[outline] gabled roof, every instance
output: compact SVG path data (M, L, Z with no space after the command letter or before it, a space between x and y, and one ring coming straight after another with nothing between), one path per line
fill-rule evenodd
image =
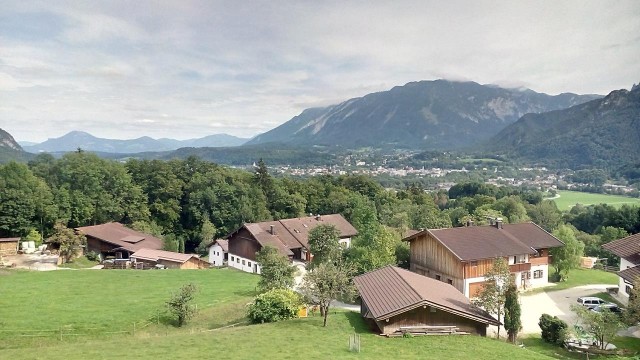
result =
M147 260L156 262L160 260L163 260L180 263L184 263L194 257L199 260L199 257L194 254L185 254L167 251L162 250L150 249L143 248L137 251L129 257L131 258Z
M623 258L635 264L640 264L640 233L637 234L631 235L624 238L613 241L602 245L602 249L603 248L622 258Z
M487 259L503 256L509 256L525 254L535 254L537 249L564 246L562 242L537 225L531 222L515 224L503 224L501 229L495 226L475 226L452 228L424 230L409 236L403 240L411 241L426 233L430 234L462 261L467 261Z
M402 313L424 306L429 306L486 324L499 325L498 321L485 311L474 305L461 293L451 285L393 266L388 266L353 278L360 295L369 312L363 316L379 320L385 320Z
M228 252L228 240L224 239L217 239L208 247L210 247L217 244L222 248L223 252Z
M19 242L21 238L17 237L13 237L15 238L0 238L0 242Z
M308 249L308 241L309 231L317 226L324 224L334 225L340 234L340 238L345 238L357 235L357 230L345 219L339 214L330 214L332 215L313 216L278 220L255 223L246 223L243 225L262 246L270 246L274 247L284 254L289 255L293 254L291 250L303 248ZM226 238L231 238L232 233Z
M145 248L150 249L162 249L163 245L163 240L148 234L142 233L126 227L120 223L114 222L103 224L76 228L76 230L86 235L125 249L132 252Z
M625 280L630 283L633 284L636 279L640 278L640 265L632 267L631 267L621 271L617 272L618 275Z

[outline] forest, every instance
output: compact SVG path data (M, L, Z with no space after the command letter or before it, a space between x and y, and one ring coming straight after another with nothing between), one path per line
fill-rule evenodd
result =
M226 236L245 223L321 214L340 213L360 231L348 256L355 257L360 272L388 264L406 266L408 259L408 246L400 240L411 229L438 228L464 226L471 220L476 225L485 225L490 217L502 217L506 223L533 221L551 233L566 223L576 239L583 243L585 255L608 258L611 265L619 261L599 248L602 244L640 231L640 208L627 206L617 209L609 205L577 206L564 213L558 210L553 201L545 200L540 192L514 187L488 185L480 182L460 182L447 191L427 192L418 184L410 184L399 190L386 189L371 177L361 175L319 176L303 179L272 176L261 159L253 172L226 167L194 157L172 160L131 160L120 162L100 158L94 154L79 150L57 159L47 154L40 154L26 164L11 162L0 166L0 237L17 237L46 239L53 235L55 225L71 228L117 221L138 230L162 237L168 250L205 253L206 246L214 239Z

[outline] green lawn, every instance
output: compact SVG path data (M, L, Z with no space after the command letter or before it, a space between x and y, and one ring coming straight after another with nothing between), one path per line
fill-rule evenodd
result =
M144 321L165 322L169 321L164 315L166 300L184 284L193 283L200 288L195 301L200 312L206 315L211 311L244 306L253 296L258 277L254 275L229 269L212 269L208 270L77 270L64 270L47 272L5 271L0 276L0 349L24 335L47 335L41 330L55 330L83 334L125 331L132 331L134 321L140 326Z
M573 287L592 284L606 284L617 285L619 280L617 274L608 272L601 270L577 268L569 271L566 281L558 282L555 286L551 286L543 288L546 291L562 290ZM549 265L549 274L552 275L555 271L554 265Z
M88 269L94 266L99 264L99 262L97 261L92 261L83 256L76 258L71 262L65 263L58 266L62 268L79 269Z
M553 200L560 211L570 210L575 205L579 203L583 205L591 205L605 203L618 208L624 204L633 205L640 205L640 199L616 195L598 194L581 192L560 190L556 192L561 196Z
M330 315L327 328L322 327L321 316L269 324L240 326L216 331L193 333L186 331L180 333L156 334L139 333L135 336L119 336L110 338L54 342L35 350L28 348L13 348L0 352L0 357L10 359L33 358L33 351L47 355L47 359L62 359L67 360L105 358L164 359L194 359L207 358L246 359L250 357L260 359L420 359L495 359L499 358L530 359L550 359L550 357L497 340L472 336L432 336L408 338L385 338L371 333L366 327L360 315L354 312L335 312ZM348 352L348 337L355 333L361 334L361 354Z
M545 342L538 336L531 336L521 340L525 347L525 348L534 353L558 359L586 359L585 354L581 353L567 351L566 349ZM640 340L636 338L626 337L617 337L611 342L620 349L624 349L630 353L636 353L640 352ZM590 355L590 358L615 359L626 358L624 357ZM631 355L630 355L632 359L637 359Z

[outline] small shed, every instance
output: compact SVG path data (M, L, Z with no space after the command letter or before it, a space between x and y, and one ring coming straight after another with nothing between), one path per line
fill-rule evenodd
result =
M141 263L151 268L157 265L162 265L167 268L184 269L203 269L209 267L209 263L199 258L199 256L195 254L185 254L161 250L149 249L141 249L130 255L130 259L137 264Z
M0 255L16 255L18 248L20 239L21 238L18 237L14 238L0 238Z
M361 301L361 315L382 334L391 336L400 335L406 332L417 334L465 333L486 336L487 325L501 325L498 321L487 312L472 304L469 299L452 286L437 280L393 266L388 266L359 276L354 279Z

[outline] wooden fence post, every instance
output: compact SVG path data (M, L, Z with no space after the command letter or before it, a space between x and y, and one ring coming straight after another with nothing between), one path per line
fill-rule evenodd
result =
M135 336L136 328L136 324L137 323L133 322L133 331L132 335Z

